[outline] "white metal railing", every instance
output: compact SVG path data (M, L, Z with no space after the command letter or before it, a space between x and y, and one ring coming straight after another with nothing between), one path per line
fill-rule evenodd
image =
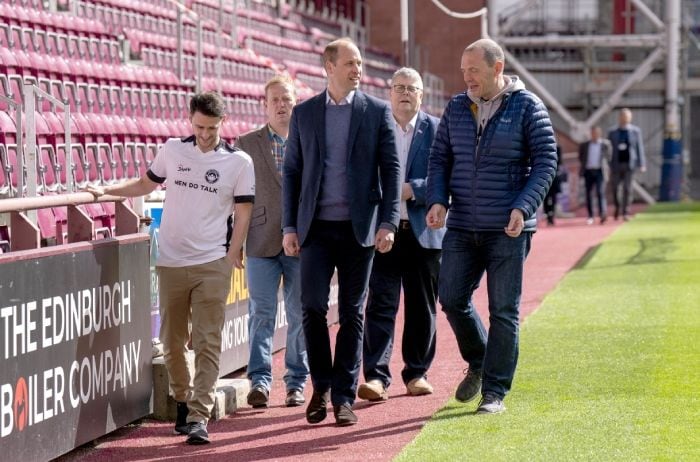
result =
M25 168L24 161L30 166L38 164L38 158L36 122L36 105L37 99L47 99L55 106L63 109L63 123L66 151L66 163L64 167L66 172L66 191L75 192L74 183L72 175L73 157L72 159L70 106L68 102L59 100L35 85L25 82L23 86L24 100L24 109L26 121L26 145L25 156L18 156L19 168L21 172ZM27 196L32 197L37 195L37 169L29 167L27 171ZM60 183L60 177L56 180ZM24 191L20 187L18 191Z

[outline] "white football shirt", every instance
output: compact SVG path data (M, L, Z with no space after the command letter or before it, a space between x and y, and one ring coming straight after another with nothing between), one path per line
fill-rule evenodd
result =
M180 267L201 264L217 260L225 256L231 235L233 206L235 202L253 202L255 193L255 183L252 159L245 152L235 149L223 141L212 151L203 154L196 144L195 137L171 138L160 149L147 173L149 178L158 183L168 181L159 234L159 255L157 261L157 266Z

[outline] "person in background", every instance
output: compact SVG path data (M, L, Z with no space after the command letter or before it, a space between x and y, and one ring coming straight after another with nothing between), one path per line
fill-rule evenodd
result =
M547 220L547 224L551 226L555 225L557 204L557 195L561 190L561 185L567 180L567 175L564 167L562 163L562 152L561 148L558 144L556 148L557 156L557 172L547 193L545 196L543 203L543 211L545 214Z
M591 139L579 145L579 154L580 168L583 173L586 195L587 217L587 224L594 224L593 197L594 190L597 202L600 222L603 225L607 219L606 183L609 175L609 164L612 148L609 140L602 138L602 132L600 126L593 126L590 133Z
M631 187L636 171L646 172L646 161L642 133L640 128L632 124L632 111L627 108L622 108L619 113L618 124L617 128L609 132L608 137L612 146L611 173L611 181L615 208L614 217L616 221L621 214L626 222L629 218L629 210ZM620 187L622 197L620 198Z
M511 388L519 352L519 311L524 263L530 248L532 236L536 228L536 213L556 174L557 160L554 132L546 107L538 97L527 90L517 76L504 75L505 58L502 48L491 39L481 39L468 46L462 54L461 67L467 91L453 97L445 108L431 151L428 168L427 225L435 230L444 226L448 207L447 230L443 241L442 260L439 281L439 298L456 338L461 356L469 365L467 375L458 386L454 397L461 402L470 402L482 392L477 414L495 414L505 411L504 398ZM485 272L487 276L488 305L490 325L488 334L474 306L472 297Z
M86 187L96 198L105 194L129 197L147 195L168 179L167 199L164 203L159 236L158 272L161 322L160 333L171 392L177 404L176 433L187 435L187 444L209 444L207 425L214 405L215 387L218 378L224 311L231 284L232 267L243 268L243 247L249 225L255 192L255 180L252 160L246 153L229 145L220 138L220 130L225 117L225 105L220 95L215 92L194 94L190 102L190 119L193 135L182 138L171 138L161 148L144 177L105 187L93 186ZM195 355L193 379L188 368L186 356L190 335Z
M303 392L308 375L308 362L302 324L299 269L299 257L285 255L282 246L282 183L281 172L291 115L297 99L294 83L288 76L273 76L266 84L264 104L268 122L265 126L245 134L237 139L236 145L250 155L253 160L257 190L246 246L246 256L249 297L249 358L247 374L252 386L247 398L248 404L255 408L267 407L272 386L272 346L278 307L277 297L279 286L283 283L284 302L287 324L285 359L286 372L284 379L286 389L285 406L299 406L305 403Z
M306 409L306 421L315 425L326 418L328 400L332 402L336 425L354 425L358 420L352 409L356 394L362 348L364 303L375 249L381 253L391 250L399 221L400 165L396 150L391 111L387 103L358 91L362 73L362 59L359 49L350 39L344 38L328 43L321 58L328 80L327 90L294 107L283 165L283 246L288 256L300 255L301 291L304 332L306 338L310 372L314 391ZM333 356L331 349L327 321L330 282L336 268L339 287L338 301L339 327Z
M425 221L426 212L425 199L428 156L439 120L421 111L423 84L420 74L413 68L400 68L392 77L390 95L402 181L399 230L393 247L388 253L375 254L369 286L369 295L366 309L363 348L363 369L366 382L358 387L358 397L371 401L383 401L388 399L388 389L392 378L389 365L393 347L395 324L402 287L404 294L404 327L401 347L404 364L402 379L409 394L415 396L433 393L433 387L425 378L435 355L436 339L436 302L442 240L445 228L434 230L427 227Z

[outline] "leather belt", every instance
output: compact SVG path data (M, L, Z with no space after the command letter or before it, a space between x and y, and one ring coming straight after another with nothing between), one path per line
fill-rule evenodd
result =
M400 230L410 230L411 228L410 221L408 220L400 220L398 228Z

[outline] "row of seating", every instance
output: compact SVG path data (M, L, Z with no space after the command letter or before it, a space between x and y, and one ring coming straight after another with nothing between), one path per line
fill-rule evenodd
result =
M34 52L48 55L79 59L86 59L97 62L118 64L123 61L119 42L115 39L110 38L82 36L74 34L50 31L29 27L6 24L0 21L0 46L15 50L27 52Z
M202 72L204 76L213 77L219 75L225 76L226 78L239 80L243 82L265 82L280 71L270 65L268 67L228 60L218 60L211 58L203 58L202 62L203 68ZM185 79L194 80L197 74L196 56L184 55L181 63L178 63L177 52L165 51L146 47L142 49L141 56L144 64L149 67L176 71L179 64L183 65L183 75Z
M257 55L246 49L238 48L228 35L222 35L220 47L215 42L211 43L203 39L202 48L202 53L204 57L217 57L220 53L224 59L236 62L240 62L269 68L272 64L272 60L268 57L264 57ZM168 51L177 51L177 39L176 37L144 31L136 29L124 28L122 32L129 42L132 55L138 56L142 48L146 47ZM193 56L197 54L197 44L196 40L184 39L182 43L183 52Z
M11 4L4 1L0 3L0 18L7 24L16 26L56 32L76 34L82 36L101 38L108 38L111 36L102 23L93 19L81 15L75 16L57 12L52 12L31 7L25 7Z
M289 38L294 40L307 41L310 37L310 31L300 23L281 18L277 18L261 12L243 8L239 8L234 11L236 11L238 26L256 30L267 34ZM225 31L230 33L233 27L233 19L234 10L232 4L225 3L222 10L218 1L198 0L190 3L189 7L195 12L203 18L206 18L217 24L221 21L222 27Z
M20 75L24 80L35 81L45 79L67 81L79 83L104 84L122 86L127 86L131 85L149 88L170 89L185 89L176 75L171 71L129 64L123 64L95 63L88 60L57 57L31 52L18 51L0 47L0 74L5 76Z
M170 9L161 8L154 12L150 12L150 5L146 2L134 2L143 4L144 11L139 12L116 5L109 5L83 0L72 0L74 10L77 15L101 22L107 30L118 35L123 28L131 28L171 36L176 36L178 32L177 27L177 7L173 4ZM184 25L191 27L196 23L189 15L182 15L182 20ZM216 26L208 22L203 24L204 29L215 30Z

